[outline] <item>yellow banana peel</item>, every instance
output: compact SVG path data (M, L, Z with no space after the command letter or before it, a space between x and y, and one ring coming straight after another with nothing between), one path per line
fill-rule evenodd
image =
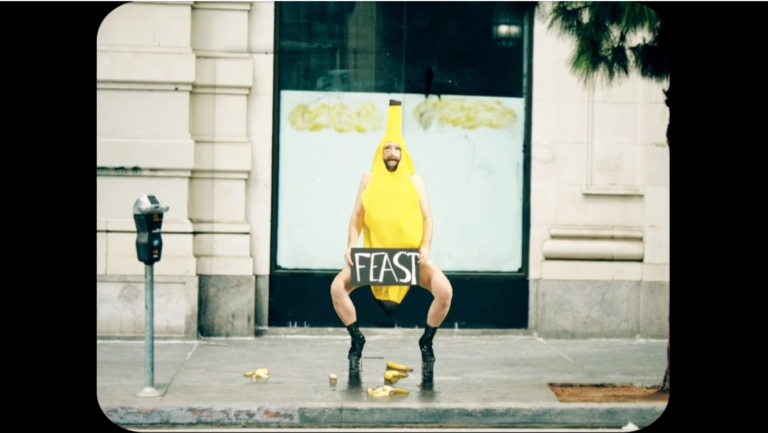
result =
M384 373L384 377L386 381L391 381L392 383L396 383L401 378L407 378L408 374L395 370L389 370Z
M389 391L393 388L390 387L385 385L377 388L376 389L372 388L368 388L367 391L368 395L375 398L386 397L390 396L393 392Z
M369 394L375 397L382 397L389 396L393 394L393 388L390 386L385 385L379 387L375 389L369 390Z
M401 395L405 395L409 394L409 391L399 388L394 388L390 386L386 385L376 388L368 388L367 391L368 395L375 398L388 397L398 394Z
M257 381L257 379L268 379L269 377L269 373L268 369L264 368L259 368L259 369L249 372L244 373L245 378L246 377L251 377L253 382Z
M405 372L412 372L413 368L409 367L390 361L388 362L387 363L387 367L388 369L400 371Z

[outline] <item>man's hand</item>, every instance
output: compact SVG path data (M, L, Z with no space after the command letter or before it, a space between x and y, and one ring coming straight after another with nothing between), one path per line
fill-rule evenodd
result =
M419 264L422 264L426 262L430 259L430 248L426 247L422 247L420 250L419 255L419 261L418 259Z
M348 247L348 248L345 254L345 259L347 264L351 269L353 266L353 262L351 256L351 251L352 247Z

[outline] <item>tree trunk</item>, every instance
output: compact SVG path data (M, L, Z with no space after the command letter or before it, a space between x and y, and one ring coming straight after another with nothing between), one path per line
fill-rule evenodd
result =
M664 93L665 97L665 105L668 107L669 111L668 120L668 124L666 132L666 139L669 150L670 144L670 136L671 114L670 100L671 84L671 76L670 78L670 84L667 89Z
M664 377L662 381L661 387L659 388L658 392L670 394L670 346L671 334L670 329L668 324L668 335L667 358L667 365ZM668 323L669 321L669 315L668 317Z
M670 343L671 339L670 320L670 316L668 316L668 336L667 359L667 365L666 370L659 392L670 393ZM670 96L671 83L666 91L664 91L665 97L665 103L670 111L668 118L668 124L666 134L666 139L669 152L670 146L670 131L671 119Z

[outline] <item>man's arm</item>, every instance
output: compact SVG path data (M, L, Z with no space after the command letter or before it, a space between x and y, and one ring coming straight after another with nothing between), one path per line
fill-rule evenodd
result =
M425 182L421 176L414 174L412 178L420 194L420 205L423 217L423 238L421 248L427 250L427 260L428 258L428 254L431 249L433 231L433 227L431 211L427 194Z
M368 172L363 175L359 188L353 212L350 220L348 242L348 249L356 246L361 232L364 219L364 209L362 203L362 195L366 188L371 178L371 172Z

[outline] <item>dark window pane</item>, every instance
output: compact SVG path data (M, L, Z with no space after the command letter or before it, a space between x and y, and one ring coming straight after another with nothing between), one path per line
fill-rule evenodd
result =
M278 42L280 89L285 90L308 90L362 92L403 92L403 26L404 4L395 2L286 2L279 4L279 27Z
M428 87L427 72L431 67L431 85L429 89L431 94L453 94L457 95L522 97L522 42L513 47L499 46L493 38L493 17L495 4L487 2L432 2L426 3L416 2L406 4L406 86L405 93L425 93Z
M522 97L522 75L523 43L501 45L493 35L498 32L499 17L508 20L522 19L522 14L515 3L467 2L279 2L278 53L280 88L286 90L303 90L392 93L426 93L444 95L493 96Z

